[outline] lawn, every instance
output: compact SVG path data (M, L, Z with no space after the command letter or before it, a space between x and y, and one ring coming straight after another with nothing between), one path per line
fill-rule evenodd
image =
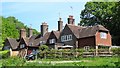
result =
M118 62L118 57L90 57L88 58L79 58L72 60L64 60L60 59L62 60L50 59L39 59L32 61L20 60L22 59L18 60L20 59L14 60L17 58L11 59L12 58L8 59L2 59L3 61L3 66L49 66L47 67L52 66L63 66L61 67L68 66L98 66L109 67L110 66L111 67L112 66L116 68L118 68L118 65L120 68L120 62Z
M30 65L41 66L118 66L117 62L118 64L118 57L92 57L94 58L90 57L92 58L81 58L76 60L72 60L73 61L81 61L79 62L69 62L68 61L72 61L71 60L67 60L67 61L68 62L68 63L64 62L66 63L62 62L64 63L58 63L62 61L60 60L55 61L57 60L51 60L50 62L50 59L48 60L49 59L45 60L47 59L33 61L31 63L30 61L25 63L25 65L32 66Z

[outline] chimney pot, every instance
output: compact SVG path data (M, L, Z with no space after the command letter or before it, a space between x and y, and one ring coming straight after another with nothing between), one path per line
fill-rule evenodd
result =
M32 33L33 29L31 28L27 29L29 30L28 37L31 37L33 35L33 31Z
M63 23L62 18L59 18L58 25L58 31L62 31L63 27Z
M20 29L20 38L25 38L26 36L26 30L24 29Z
M42 36L46 35L44 34L48 32L48 27L47 23L43 22L41 26L41 36Z
M74 22L75 20L72 15L69 15L68 22L68 24L73 24L74 26Z

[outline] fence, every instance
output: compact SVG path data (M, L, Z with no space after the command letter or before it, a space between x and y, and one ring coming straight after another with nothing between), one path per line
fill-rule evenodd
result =
M95 49L92 49L88 51L86 51L82 49L77 49L79 50L63 50L59 51L61 50L47 51L42 53L42 51L39 56L39 57L44 58L74 58L78 57L76 58L83 57L93 57L97 56L104 57L110 57L114 54L111 52L108 51L110 50L99 49L97 54L96 56L96 52Z

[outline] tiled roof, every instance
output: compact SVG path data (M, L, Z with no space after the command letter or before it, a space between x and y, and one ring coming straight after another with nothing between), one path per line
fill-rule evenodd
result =
M7 39L10 44L12 49L17 49L18 45L19 47L19 42L15 41L17 40L12 38L7 38Z
M46 32L42 39L43 42L44 40L46 44L48 37L49 37L51 32L47 32L47 34Z
M71 24L67 24L67 25L76 37L77 38L79 38L79 30L83 28L80 26L76 26Z
M60 35L60 31L53 31L54 34L57 38L58 39Z
M106 28L101 25L90 26L90 27L76 26L71 24L67 24L67 25L76 37L77 38L81 38L93 36L95 35L97 31L101 30L102 31L110 31L106 29Z
M101 25L95 25L97 26L93 26L82 28L79 32L79 38L90 37L91 36L95 36L96 32L101 30L102 31L108 31L106 28Z

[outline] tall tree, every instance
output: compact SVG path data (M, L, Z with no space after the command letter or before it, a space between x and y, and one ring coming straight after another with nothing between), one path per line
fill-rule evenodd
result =
M21 28L25 28L28 34L28 27L24 25L24 24L14 17L10 16L6 18L5 18L1 16L0 17L1 21L0 19L1 23L0 21L0 50L2 48L4 40L8 37L11 38L19 38L19 34L20 36L19 31ZM33 29L33 34L37 34L40 33L36 31L38 30ZM1 27L2 27L2 28L1 29Z
M81 20L79 24L80 25L86 26L90 26L98 24L100 24L107 28L108 29L109 29L112 36L113 45L120 45L120 41L119 43L120 39L120 31L119 33L120 29L120 25L119 27L120 23L120 2L87 2L85 5L85 9L83 10L82 11L80 15Z

